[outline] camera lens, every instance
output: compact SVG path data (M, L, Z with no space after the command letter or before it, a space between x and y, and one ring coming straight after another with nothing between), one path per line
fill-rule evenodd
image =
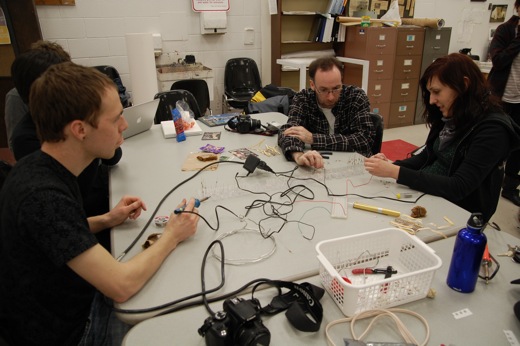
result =
M259 321L254 321L251 326L249 323L244 325L236 331L235 337L235 341L237 345L255 346L268 346L270 343L270 333L268 329Z

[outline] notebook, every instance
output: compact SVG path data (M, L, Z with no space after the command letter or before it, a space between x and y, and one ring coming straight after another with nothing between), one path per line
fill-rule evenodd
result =
M176 137L176 133L174 125L173 120L168 120L166 121L162 121L161 124L162 129L164 137L165 138L174 138ZM193 127L187 130L184 130L185 135L188 136L201 135L202 133L202 129L201 129L199 124L195 121Z
M154 121L155 116L158 105L160 99L154 99L154 100L130 107L124 108L123 113L125 118L128 123L128 127L123 133L123 138L126 139L146 131L150 129Z

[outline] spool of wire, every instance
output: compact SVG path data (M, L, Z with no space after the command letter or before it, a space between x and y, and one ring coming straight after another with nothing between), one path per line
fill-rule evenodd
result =
M166 227L165 226L169 220L169 216L156 216L154 219L154 225L160 228Z

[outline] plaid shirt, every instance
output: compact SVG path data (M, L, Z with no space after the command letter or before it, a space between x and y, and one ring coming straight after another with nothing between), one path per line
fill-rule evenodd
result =
M302 126L312 133L313 139L312 150L324 150L357 152L367 157L372 155L371 148L375 134L375 128L369 115L370 107L368 98L363 90L354 86L343 85L339 100L332 110L335 119L333 135L329 133L330 129L329 123L318 105L316 92L311 89L306 89L299 92L294 96L289 110L287 123L281 127L279 132L278 143L287 159L292 160L292 152L303 152L306 144L296 137L283 135L284 130L293 126Z

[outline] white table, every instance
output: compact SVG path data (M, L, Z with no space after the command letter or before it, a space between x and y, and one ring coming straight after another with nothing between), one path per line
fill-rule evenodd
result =
M316 58L283 58L276 60L277 64L284 66L288 66L296 68L299 70L299 86L300 90L306 88L306 74L307 68L310 64ZM362 83L361 88L367 93L368 87L369 61L365 60L343 57L337 57L337 59L342 62L354 64L362 66Z
M443 265L436 273L431 286L437 291L434 299L425 298L398 307L420 313L428 322L431 332L429 345L517 345L520 337L520 323L513 314L513 304L520 300L520 286L510 284L511 280L520 278L520 264L515 263L509 258L495 256L507 249L507 244L518 245L519 240L511 235L488 228L486 232L490 251L500 263L501 267L496 277L487 284L479 278L475 291L469 294L459 293L449 288L445 283L453 249L455 237L428 244L443 259ZM154 345L205 345L204 339L196 333L208 314L203 306L199 306L171 314L147 320L134 326L125 337L123 345L127 346ZM324 317L320 330L315 333L307 333L298 331L291 326L283 313L270 317L261 317L271 334L271 345L327 345L325 337L325 328L328 323L344 316L326 292L321 301L324 311ZM383 319L375 325L372 331L364 341L390 342L404 342L397 333L394 326L388 320ZM343 345L343 338L351 338L350 325L341 324L330 329L335 345ZM418 321L405 316L403 320L419 342L425 339L424 327ZM272 290L265 290L256 295L264 306L276 293ZM453 314L468 308L469 312L467 317L456 319ZM222 301L209 304L214 311L222 310ZM315 276L304 280L320 286L319 277ZM359 336L362 327L366 327L366 321L361 321L357 330ZM505 334L512 335L513 342L509 343ZM252 298L249 293L244 299Z
M291 182L304 185L315 193L313 202L298 198L293 210L287 217L289 221L279 233L273 235L277 248L273 255L259 263L226 267L226 283L221 292L229 292L257 277L266 276L271 278L295 280L315 275L318 269L313 253L318 241L390 227L393 217L351 208L351 203L357 201L410 214L410 209L415 205L383 199L368 200L354 195L348 197L347 218L332 218L330 213L333 200L322 185L310 180ZM223 127L209 128L201 124L203 131L222 131L220 141L202 141L200 136L187 138L185 142L177 143L175 139L164 139L159 126L154 126L151 130L126 140L123 145L123 158L111 172L110 186L112 206L126 193L142 197L149 209L137 220L126 222L112 231L112 253L117 258L136 237L144 226L163 196L181 181L192 176L195 172L182 172L180 169L188 153L198 151L201 146L208 143L226 147L226 151L243 147L252 148L261 141L275 147L278 138L226 132ZM204 252L212 241L232 231L241 229L247 224L219 208L220 230L214 231L201 220L196 235L179 245L143 289L128 301L117 306L126 309L136 309L157 306L191 294L200 288L200 267ZM199 211L212 225L216 225L215 206L222 205L232 210L238 215L246 215L245 207L257 199L266 199L266 195L256 195L240 191L236 186L235 175L245 176L248 172L238 164L221 163L216 171L202 172L194 179L180 187L164 202L156 215L168 215L183 198L212 196L199 207ZM396 193L412 192L415 199L419 193L385 179L372 177L363 170L361 156L351 153L334 152L325 163L325 170L298 169L294 176L311 177L326 183L334 194L357 194L370 197L374 196L395 197ZM469 216L468 212L441 198L427 195L417 202L428 210L428 215L423 220L423 224L447 225L442 231L450 236L464 226ZM223 238L227 258L256 258L272 250L273 242L262 238L257 232ZM261 170L257 170L248 177L239 180L242 187L250 190L270 193L287 189L287 179ZM258 154L275 172L289 171L296 166L281 155L270 157ZM207 288L216 287L220 280L218 261L212 257L206 274ZM141 246L149 234L161 231L152 224L123 260L127 260L143 250ZM261 209L253 209L246 218L248 228L254 228L265 216ZM253 116L263 122L270 121L285 122L285 115L278 113L266 113ZM135 323L151 316L145 314L120 316L127 322ZM438 234L422 230L418 236L427 242L441 238ZM262 221L266 229L278 230L281 222ZM448 225L444 217L450 218L454 225ZM313 226L316 230L311 240L312 228L304 224Z

